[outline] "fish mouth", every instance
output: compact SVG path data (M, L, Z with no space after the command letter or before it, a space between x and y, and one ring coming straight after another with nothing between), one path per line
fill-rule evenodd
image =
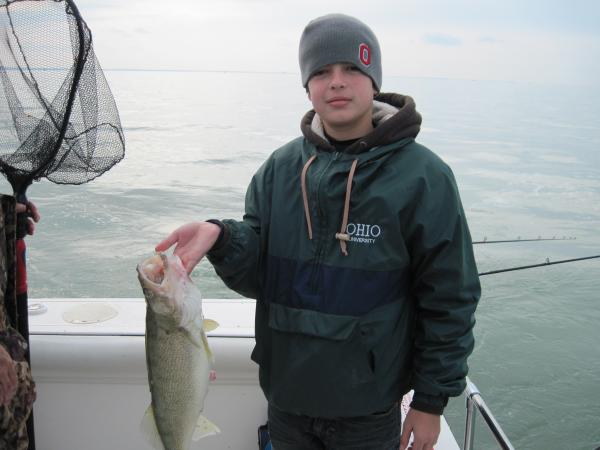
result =
M166 255L162 254L158 254L149 258L138 265L138 272L143 279L150 283L157 285L161 285L165 278L165 273L168 264Z

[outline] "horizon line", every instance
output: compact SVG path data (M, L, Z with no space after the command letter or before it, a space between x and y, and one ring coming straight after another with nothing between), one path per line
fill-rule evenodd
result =
M186 69L164 68L103 68L102 70L108 72L169 72L192 73L220 73L225 74L229 73L240 74L284 75L292 75L300 77L300 71L295 72L285 71L270 71L231 69ZM587 84L562 81L543 81L521 80L499 79L474 78L464 77L451 77L418 75L405 75L392 74L383 76L393 78L422 79L460 81L490 82L505 83L532 84L560 86L594 87L594 84Z

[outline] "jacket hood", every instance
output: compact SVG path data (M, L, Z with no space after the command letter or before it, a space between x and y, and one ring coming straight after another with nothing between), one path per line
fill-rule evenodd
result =
M360 153L378 146L386 145L407 138L414 138L419 134L422 116L417 112L414 100L409 96L391 93L380 93L375 96L373 103L373 120L375 127L371 132L346 149L346 153ZM325 135L322 121L319 116L313 109L306 113L301 122L301 130L307 140L322 150L335 151L334 145L330 144Z

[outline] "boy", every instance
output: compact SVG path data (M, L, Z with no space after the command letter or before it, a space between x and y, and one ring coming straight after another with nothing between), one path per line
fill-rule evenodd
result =
M451 169L429 150L415 142L422 121L410 96L379 93L382 78L380 49L375 35L365 24L349 16L334 14L311 20L301 36L299 57L303 85L314 108L301 121L303 135L274 152L255 174L247 191L244 220L207 221L183 225L155 248L159 252L173 246L189 272L205 254L227 286L245 296L256 298L256 345L251 358L259 364L260 384L269 403L269 428L274 450L336 449L387 450L405 449L412 433L414 450L431 450L439 435L440 417L449 396L458 396L464 390L468 356L473 348L474 313L480 290L470 236ZM411 388L416 392L401 433L399 401Z

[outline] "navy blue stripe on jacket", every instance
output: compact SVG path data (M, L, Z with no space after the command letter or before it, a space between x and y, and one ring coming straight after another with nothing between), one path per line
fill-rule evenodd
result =
M408 296L406 290L410 284L406 270L376 271L336 267L325 265L316 265L311 261L300 261L268 255L264 287L264 300L299 309L306 309L331 314L354 316L361 316L375 308L388 304Z

